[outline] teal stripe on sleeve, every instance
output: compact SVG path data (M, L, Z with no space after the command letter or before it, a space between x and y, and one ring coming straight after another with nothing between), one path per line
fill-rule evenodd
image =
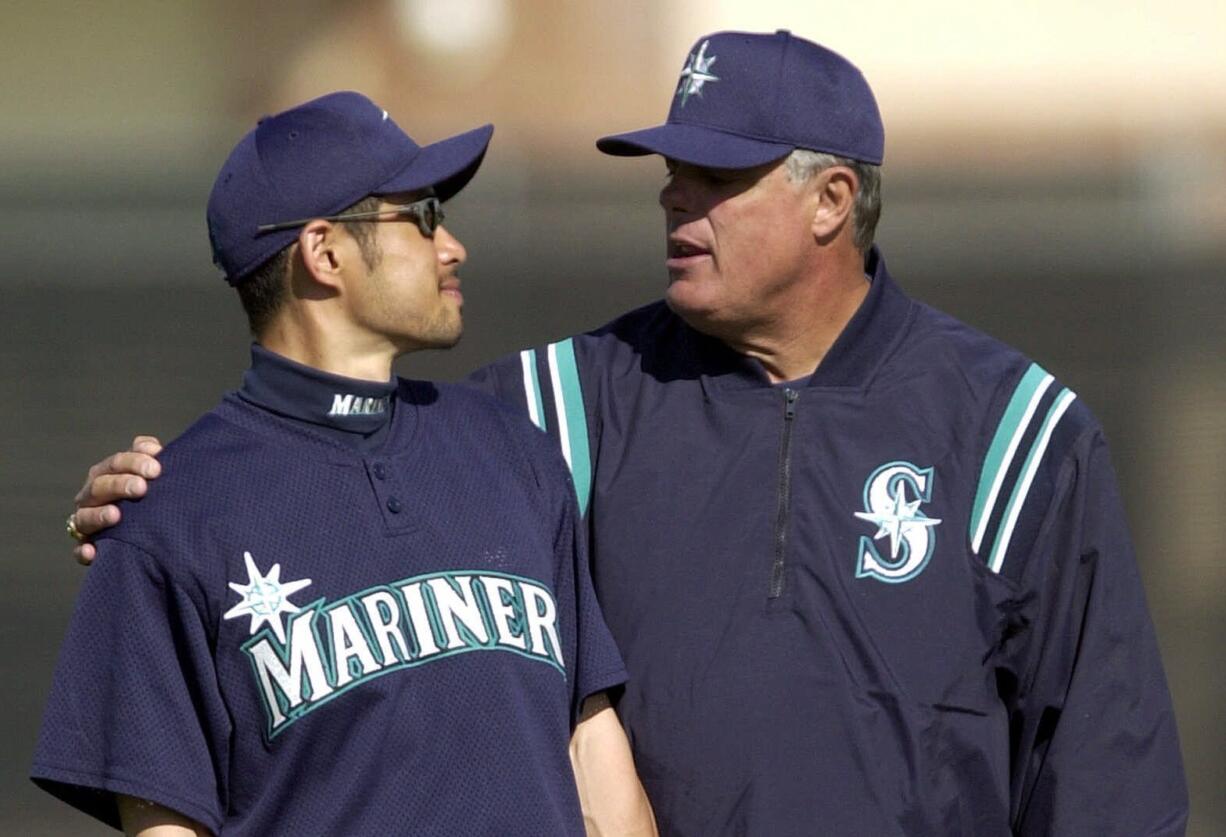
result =
M1000 484L1008 470L1018 443L1032 417L1037 395L1051 383L1051 376L1038 365L1032 363L1019 382L999 423L985 459L975 498L971 517L969 534L974 552L978 553L987 523L999 494Z
M558 411L565 417L565 431L568 443L563 449L569 452L568 459L581 515L585 516L590 498L592 475L586 414L572 338L568 338L550 346L550 350L556 360L555 394L559 396Z
M1038 434L1023 464L1021 473L1008 503L999 533L996 537L988 564L992 572L1000 572L1019 514L1027 496L1039 464L1048 446L1054 429L1076 396L1069 389L1062 389L1049 409Z

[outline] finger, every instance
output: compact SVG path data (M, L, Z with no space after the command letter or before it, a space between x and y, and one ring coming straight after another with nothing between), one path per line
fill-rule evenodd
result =
M161 467L158 461L154 456L147 453L131 451L125 451L116 453L99 463L97 474L130 474L150 478L154 478L160 474Z
M119 509L111 504L97 507L83 507L74 512L74 518L77 529L82 535L91 536L102 530L111 526L118 522L121 516Z
M122 500L143 496L148 485L142 478L126 475L105 475L90 478L74 498L74 505L79 509L102 506Z
M96 476L88 481L73 499L78 508L102 506L124 499L130 499L144 496L147 489L147 483L143 478L126 474Z
M130 484L121 479L104 479L112 474L121 477L128 475L149 478L155 478L160 475L161 467L157 460L146 454L127 452L120 452L90 467L84 486L73 499L78 506L87 506L98 505L133 496L142 496L144 491L143 482ZM128 489L137 490L138 494L128 493Z
M79 564L83 566L89 566L93 561L96 556L96 549L92 544L82 543L73 549L73 554Z
M131 451L155 456L160 453L163 447L157 437L144 435L134 437L131 447Z

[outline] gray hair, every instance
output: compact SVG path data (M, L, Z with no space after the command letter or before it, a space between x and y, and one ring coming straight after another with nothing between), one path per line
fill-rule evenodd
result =
M859 251L865 252L872 246L876 228L881 212L881 179L879 166L830 154L803 149L795 149L785 160L786 169L789 179L795 183L804 183L816 174L833 166L844 166L853 170L859 182L858 190L855 196L852 215L854 244Z

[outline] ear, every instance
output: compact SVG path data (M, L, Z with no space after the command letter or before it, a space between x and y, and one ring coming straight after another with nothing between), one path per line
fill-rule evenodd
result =
M814 178L816 205L812 218L811 229L814 236L820 241L830 241L845 227L853 212L855 196L859 187L858 179L852 169L844 166L833 166L818 173Z
M340 234L340 230L331 222L316 219L303 226L298 238L298 257L307 275L317 284L333 291L339 290L343 283L342 271L346 263L344 244L348 237Z

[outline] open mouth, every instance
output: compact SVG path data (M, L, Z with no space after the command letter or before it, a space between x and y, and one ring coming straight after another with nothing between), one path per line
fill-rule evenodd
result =
M710 255L710 251L706 248L691 242L674 239L670 239L668 245L668 257L671 259L682 259L700 256Z

